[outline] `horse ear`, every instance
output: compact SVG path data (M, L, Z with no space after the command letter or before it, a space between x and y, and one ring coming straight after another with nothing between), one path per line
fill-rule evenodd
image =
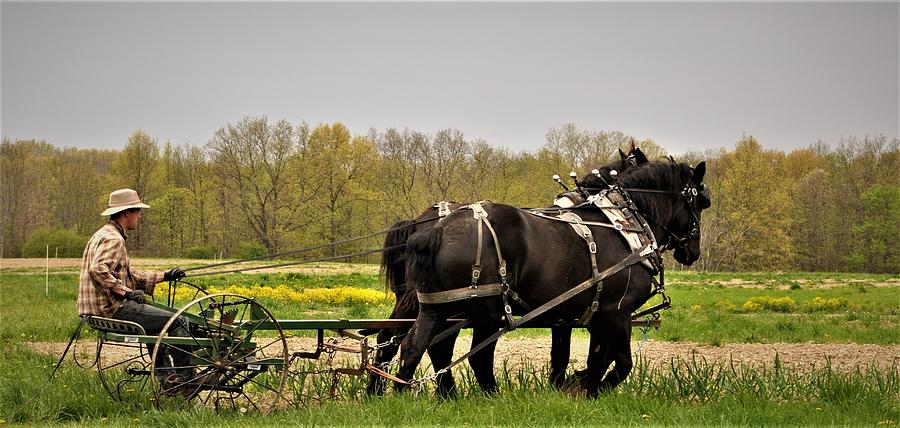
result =
M633 155L636 161L636 165L640 165L648 162L648 158L646 156L639 148L635 148L632 152Z
M696 184L701 184L706 171L705 160L696 166L693 171L693 178Z
M626 154L620 149L618 149L618 150L621 160L626 160L627 158Z

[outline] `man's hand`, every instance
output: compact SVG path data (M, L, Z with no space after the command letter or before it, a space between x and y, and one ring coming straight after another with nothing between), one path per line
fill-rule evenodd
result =
M181 267L177 267L165 272L163 280L168 281L176 280L182 278L186 276L185 272Z
M146 297L145 293L141 290L135 290L125 293L125 299L134 301L137 303L142 304L146 303Z

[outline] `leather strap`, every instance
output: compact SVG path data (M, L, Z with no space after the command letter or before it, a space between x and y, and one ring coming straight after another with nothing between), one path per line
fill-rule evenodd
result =
M512 309L508 301L511 298L526 310L530 310L530 306L513 290L507 280L507 264L503 256L498 237L494 228L488 219L488 214L482 205L483 202L477 202L464 207L473 210L473 216L476 222L477 238L475 263L471 267L471 281L468 289L459 289L430 293L416 292L420 303L431 304L445 303L479 297L485 297L493 295L502 295L504 312L509 328L514 328L512 321ZM475 291L486 286L478 284L482 271L481 261L484 242L484 228L487 228L493 240L498 262L498 272L501 282L497 284L488 284L489 288L484 291Z
M573 212L565 212L558 217L567 220L568 224L572 227L579 236L586 241L588 248L592 269L592 276L596 278L599 274L596 256L597 254L597 247L590 228L583 224L582 218Z
M582 221L581 224L592 226L597 226L615 229L621 231L635 232L638 233L643 232L643 229L626 226L622 226L621 224L613 224L590 221ZM551 216L538 211L530 210L522 210L525 212L534 216L549 220L566 223L572 223L572 221L566 220L555 216Z
M472 267L471 280L470 288L477 288L481 272L481 256L483 248L483 226L488 215L479 202L467 206L473 210L473 215L476 221L477 236L477 242L476 259L475 263Z
M446 330L442 332L433 338L429 345L429 347L436 344L458 331L469 326L472 322L468 319L464 319Z
M491 284L484 284L480 285L475 288L462 288L436 292L424 293L417 291L417 297L420 303L429 304L440 304L475 298L494 296L502 294L502 288L500 283L493 283Z
M521 325L539 316L567 300L584 291L599 281L594 278L590 278L528 313L524 316L512 322L516 326ZM600 273L599 282L630 265L640 262L655 253L649 244L629 254L629 256ZM454 361L446 367L437 371L436 374L442 374L447 372L453 367L498 339L503 335L512 330L509 327L503 328L486 339L473 347L465 354Z

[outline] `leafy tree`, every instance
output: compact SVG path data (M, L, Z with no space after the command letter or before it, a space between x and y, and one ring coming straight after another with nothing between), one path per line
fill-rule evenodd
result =
M726 155L722 163L721 180L713 187L714 203L719 205L718 209L705 214L704 220L714 217L713 223L723 223L727 236L719 242L717 248L711 249L710 256L720 258L721 268L739 270L792 269L793 246L788 234L793 221L792 212L793 206L786 187L780 184L776 173L777 156L763 151L759 143L752 137L748 137L737 144L735 151Z
M828 266L828 260L825 253L830 238L825 216L831 209L832 192L828 185L828 175L824 169L816 169L806 173L795 183L791 192L796 209L794 213L796 221L789 232L796 253L797 265L801 270L826 270Z
M460 172L464 164L468 150L468 146L461 131L453 129L443 129L438 131L428 144L424 145L422 155L424 167L423 174L429 202L434 203L441 201L462 200L458 186L460 178Z
M271 253L278 253L286 232L292 230L300 220L296 213L296 205L304 202L301 194L296 191L297 177L289 175L289 164L298 154L298 148L305 142L295 140L303 132L298 132L285 120L270 124L266 116L254 118L245 118L236 124L229 124L219 129L206 147L212 157L219 185L233 196L233 200L223 196L223 201L236 205L258 241Z
M5 138L0 147L0 201L0 215L2 226L0 230L1 252L6 257L20 257L25 237L37 227L49 226L49 200L45 175L46 165L55 153L55 148L44 141L26 140L10 141Z
M151 200L155 195L156 188L151 177L156 169L160 156L158 144L145 132L138 130L129 137L127 145L119 154L113 166L114 176L120 185L137 191L142 200ZM152 236L153 222L153 213L149 210L142 218L138 228L132 235L131 245L136 249L140 249L146 245L147 237Z
M29 235L23 246L23 257L42 258L47 255L48 247L50 256L55 257L55 256L68 258L81 256L88 237L80 235L73 231L62 228L42 228L36 230Z
M401 131L391 128L382 133L374 129L369 131L369 138L373 143L379 157L377 172L373 178L373 183L380 194L384 204L390 211L385 213L391 217L384 220L385 225L392 224L395 220L413 218L417 216L429 203L422 189L422 181L425 175L425 166L423 156L429 143L429 137L423 133L405 129Z
M369 139L363 136L352 136L349 130L341 122L330 125L322 124L313 130L305 150L310 170L318 172L318 176L313 178L322 184L318 202L326 219L324 236L332 242L349 235L353 225L353 208L356 203L374 199L374 192L367 191L364 178L372 176L377 169L375 148ZM332 247L332 255L337 255L337 247Z
M900 187L885 185L874 185L860 196L864 214L860 221L853 224L854 242L852 254L848 258L848 263L851 269L869 272L879 272L896 273L900 272L900 254L897 243L900 239Z

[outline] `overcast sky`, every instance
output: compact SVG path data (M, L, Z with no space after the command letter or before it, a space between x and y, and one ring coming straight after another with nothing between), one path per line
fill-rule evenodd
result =
M746 133L754 135L765 147L788 150L822 140L833 143L844 136L882 133L894 138L900 134L900 2L875 3L338 3L2 3L2 137L14 139L42 139L58 146L122 148L133 131L141 129L163 142L205 144L217 128L247 116L263 115L296 123L342 122L358 134L372 128L405 127L429 133L448 126L497 146L533 150L543 144L547 129L569 123L591 130L617 130L656 141L671 152L732 146Z

